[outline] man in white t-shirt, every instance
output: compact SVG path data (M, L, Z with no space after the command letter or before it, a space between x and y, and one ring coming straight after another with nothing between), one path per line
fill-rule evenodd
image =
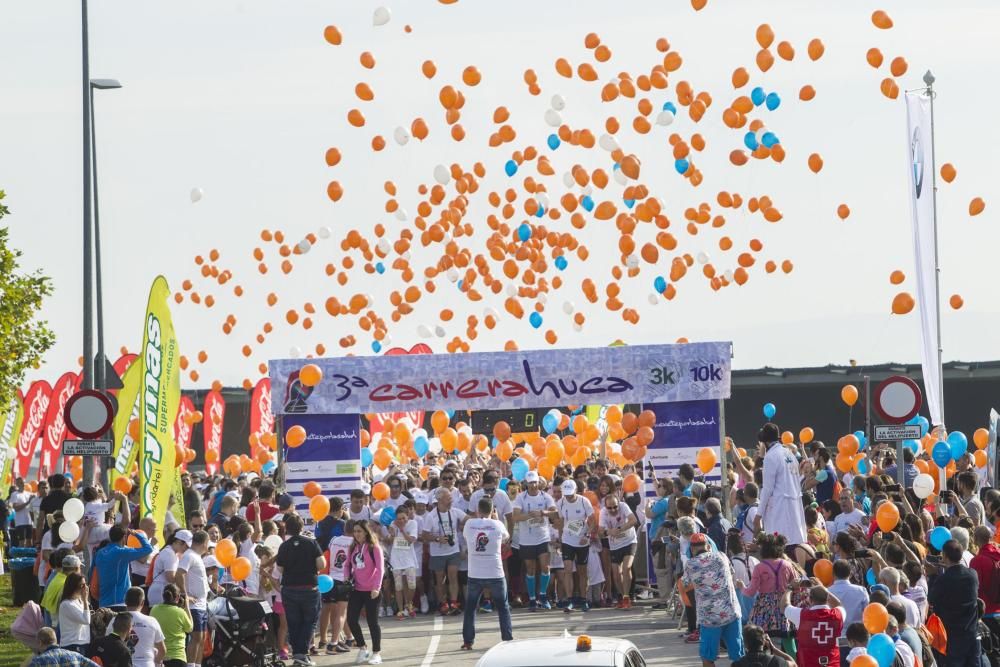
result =
M132 627L129 637L123 637L126 643L132 650L132 661L133 667L154 667L163 663L166 652L165 637L157 620L141 612L145 598L143 591L140 587L131 587L126 591L125 600L126 607L132 618ZM113 624L109 623L107 629L107 634L111 634L113 630Z
M417 556L414 546L419 536L418 522L411 518L410 506L404 505L396 508L396 518L385 530L390 548L389 561L393 573L398 611L397 616L401 620L408 616L412 618L416 616L412 603L417 581Z
M630 592L631 588L631 567L635 556L637 545L636 528L638 524L637 518L628 505L622 503L616 495L610 494L604 498L604 509L599 518L599 534L602 539L607 538L609 542L611 567L613 585L619 589L621 597L617 607L623 609L631 608Z
M34 523L32 519L31 506L34 495L25 491L23 478L19 477L15 480L16 491L10 495L8 501L15 513L15 529L14 536L15 544L19 546L31 546L33 539L33 529ZM5 522L6 517L2 517Z
M560 531L561 550L564 561L563 578L563 588L566 592L567 598L558 605L568 612L576 608L586 612L590 607L587 601L588 587L588 572L587 565L590 553L590 539L595 526L593 505L577 492L582 489L582 483L567 479L562 485L562 498L556 503L558 527ZM574 598L574 570L580 595Z
M178 552L183 553L188 547L186 542L178 541L176 535L169 540L151 562L152 573L150 579L149 591L148 596L150 607L163 603L163 589L167 584L176 583L176 575L179 558Z
M488 470L483 475L481 488L473 492L469 500L470 510L474 512L478 506L478 501L485 496L491 498L499 520L503 521L507 527L509 533L513 532L511 520L513 513L513 504L505 492L498 492L499 476L495 470Z
M350 520L355 521L371 521L373 514L371 508L365 504L366 493L361 489L355 489L351 491L348 512Z
M535 471L529 471L525 477L527 489L518 494L513 504L513 521L517 524L519 531L519 555L525 566L530 611L534 611L539 607L546 610L551 609L547 596L550 579L549 530L549 520L556 516L555 501L546 493L539 490L539 474ZM536 602L536 572L538 576L538 599Z
M207 573L202 557L207 551L209 540L208 533L202 530L192 533L186 530L179 530L174 537L174 544L179 556L176 578L177 584L182 593L186 595L193 623L193 627L187 647L187 657L189 665L200 665L203 656L204 634L208 626L207 609L207 596L209 588Z
M836 539L837 534L848 531L849 526L854 525L862 525L866 514L855 506L853 493L849 487L842 490L838 499L841 510L840 514L827 524L829 533L832 541Z
M475 617L479 599L484 591L488 589L498 611L501 638L504 642L513 640L510 608L507 598L507 586L501 556L502 544L511 537L504 522L499 521L491 499L485 496L477 502L478 515L465 522L463 534L468 545L469 561L468 579L463 627L463 650L472 650L475 637Z
M460 555L460 530L468 515L452 507L452 495L448 490L439 488L435 491L436 507L425 514L421 528L421 539L430 545L430 566L435 578L435 587L440 605L439 612L443 615L455 615L461 612L458 600L458 574ZM445 582L447 578L449 598L445 596Z

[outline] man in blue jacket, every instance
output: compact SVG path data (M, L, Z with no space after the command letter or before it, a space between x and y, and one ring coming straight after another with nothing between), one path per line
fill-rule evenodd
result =
M151 554L153 549L143 532L128 530L119 525L114 525L109 532L109 543L97 551L94 556L94 565L98 571L100 595L100 607L124 606L126 590L131 586L129 563ZM135 548L124 546L128 535L134 535L141 545Z

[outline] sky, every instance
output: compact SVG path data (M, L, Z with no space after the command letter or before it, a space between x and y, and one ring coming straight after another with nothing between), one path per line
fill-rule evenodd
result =
M120 79L123 89L98 92L96 103L107 349L139 348L148 287L159 273L178 291L186 278L217 301L211 309L185 302L173 308L180 345L200 379L181 378L184 387L259 378L258 363L325 345L327 355L374 353L356 318L325 316L325 299L366 293L390 326L391 346L427 342L438 353L453 336L465 337L466 319L491 307L503 313L503 294L470 304L444 276L400 323L389 323L389 292L403 286L395 272L372 278L356 267L346 288L324 274L327 262L341 263L340 239L353 229L374 240L373 227L382 222L391 241L414 222L418 183L432 184L434 166L482 161L488 172L464 219L476 228L471 252L484 252L488 192L512 185L502 170L514 147L542 146L551 131L543 118L554 93L565 98L564 122L600 133L610 113L622 119L621 146L642 158L642 180L661 199L683 252L708 254L720 272L735 267L735 251L721 253L717 240L727 234L739 249L755 237L765 245L746 285L713 291L694 265L672 301L649 302L654 277L670 273L666 253L634 279L621 281L622 299L642 316L635 326L605 308L602 293L620 256L613 221L591 220L583 231L570 227L567 215L546 225L573 234L592 251L586 262L572 256L561 291L549 294L541 329L503 314L492 332L480 325L472 351L491 351L514 339L521 349L546 348L545 330L556 331L560 348L672 342L679 338L734 341L734 368L919 361L919 318L890 315L892 269L908 273L902 288L915 291L903 98L888 100L878 92L890 59L901 54L910 65L899 88L918 88L928 67L936 76L937 163L954 163L959 177L938 187L942 302L960 293L965 307L941 311L945 361L997 359L990 332L1000 325L989 272L999 240L995 178L990 177L1000 131L992 116L1000 101L993 79L1000 57L992 42L1000 26L1000 6L991 2L918 0L852 3L712 0L698 13L684 0L609 3L584 0L439 3L434 0L140 2L99 0L90 9L90 76ZM53 378L76 363L81 352L82 178L79 2L8 3L0 27L0 189L6 190L12 243L24 251L23 266L51 275L56 290L42 311L59 338L35 377ZM640 136L630 130L635 101L599 102L600 85L621 71L645 72L662 58L653 45L662 35L685 59L668 88L647 94L655 107L676 99L675 84L683 78L714 101L699 125L681 113L673 125ZM757 84L783 97L778 111L759 113L787 150L784 164L763 160L737 169L727 159L744 134L721 124L722 109ZM685 233L684 209L714 200L720 190L772 198L784 217L774 225L746 211L725 211L727 225ZM283 275L269 245L269 273L262 277L252 256L261 229L281 229L292 244L323 227L333 230ZM705 183L694 189L675 172L667 138L672 131L703 134L708 148L695 158ZM600 84L560 78L552 67L556 58L594 62L582 42L592 30L613 50L612 61L598 64ZM561 177L574 163L611 170L608 153L564 145L547 153L557 173L545 181L553 203L566 191ZM779 61L763 75L754 65L756 27L765 21L797 50L794 62ZM450 139L437 92L446 83L462 88L467 100L460 119L468 136L461 144ZM216 248L234 279L224 287L205 284L193 259ZM518 140L499 148L487 148L494 107L507 106ZM392 131L419 116L428 120L430 137L398 146ZM318 308L313 329L285 325L284 313L310 302ZM403 223L384 211L386 180L392 180L411 219ZM440 248L413 248L410 263L419 271L440 256ZM751 85L734 92L729 75L740 65L751 71ZM886 9L896 25L879 31L868 18L875 9ZM589 276L597 283L601 302L588 304L579 286ZM522 77L528 67L537 71L542 94L530 96ZM827 49L817 63L806 58L806 44L818 36ZM794 262L791 274L763 272L766 259ZM352 91L359 80L371 84L376 101L359 102ZM345 121L349 108L362 108L368 125L356 130ZM471 64L483 74L478 87L463 85L460 73ZM326 25L339 26L344 44L334 47L322 39ZM887 55L879 72L864 61L871 46ZM333 178L343 184L345 196L334 204L325 191ZM988 204L982 216L969 217L968 202L978 195ZM418 326L443 326L445 338L420 338ZM373 12L381 5L392 11L388 25L373 26ZM821 153L825 167L815 175L805 165L809 153ZM420 75L420 63L430 58L439 70L432 82ZM328 147L338 147L344 158L335 168L323 161ZM808 83L818 91L813 102L800 102L797 90ZM659 231L645 224L635 232L640 246ZM386 137L387 149L373 153L369 143L376 132ZM578 333L564 307L587 315ZM262 345L253 340L266 321L275 326ZM373 71L358 64L363 50L375 55ZM221 330L227 313L238 319L231 336ZM359 341L346 351L336 341L350 333ZM454 309L454 321L440 322L439 310ZM846 221L835 214L841 202L852 209Z

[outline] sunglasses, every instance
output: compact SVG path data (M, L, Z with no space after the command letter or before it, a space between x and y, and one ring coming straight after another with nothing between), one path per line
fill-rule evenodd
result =
M400 485L390 485L389 487L392 491L392 489L397 490L401 488Z
M441 481L454 481L454 479L456 478L448 476L450 477L440 477Z
M193 529L202 529L204 528L204 524L191 524L190 528Z

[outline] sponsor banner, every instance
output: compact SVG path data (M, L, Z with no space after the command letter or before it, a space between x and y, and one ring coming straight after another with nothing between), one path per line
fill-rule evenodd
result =
M250 428L251 442L259 442L260 435L274 431L275 427L274 413L272 407L271 383L269 378L262 378L255 386L251 394L250 417ZM258 446L252 444L250 455L252 459L256 457Z
M80 388L81 374L73 372L66 372L56 382L53 388L42 435L42 447L38 475L40 480L57 471L57 458L60 454L63 439L76 439L72 435L68 434L64 418L64 411L67 400Z
M374 434L383 432L385 422L390 421L396 424L402 422L408 425L411 431L423 426L425 415L425 410L415 410L417 411L391 412L373 414L370 420L370 433ZM424 343L418 343L408 350L399 347L391 348L385 352L385 356L394 356L416 354L432 354L432 349Z
M195 408L192 400L188 397L182 396L179 403L177 415L174 421L174 442L185 450L189 447L192 439L193 428L193 424L188 422L187 418L195 413ZM178 467L182 470L186 471L187 467L187 462L180 462Z
M6 499L13 480L12 473L16 451L14 447L22 428L24 413L23 395L18 389L9 407L0 417L0 499Z
M286 469L286 491L294 498L296 506L307 522L311 521L308 511L308 501L302 490L305 483L315 481L321 484L326 497L341 496L347 503L351 489L360 488L362 480L360 458L360 416L356 414L336 415L297 415L285 417L282 422L281 442L284 442L284 433L293 426L298 425L304 427L308 437L300 447L294 448L285 447L283 453Z
M16 449L15 476L24 478L28 475L37 445L45 424L45 419L49 404L52 391L51 385L46 380L39 380L30 385L24 399L24 417L21 431L16 441Z
M647 449L647 461L653 464L657 478L674 477L681 464L688 463L695 466L696 479L708 482L718 482L722 479L719 465L720 427L719 401L709 400L643 405L645 409L651 409L657 417L654 429L654 439ZM717 465L704 479L695 463L698 451L706 447L713 448L716 454ZM651 484L647 484L647 496L656 495ZM647 482L652 482L646 469Z
M137 459L139 447L128 431L129 424L133 419L138 422L140 411L140 390L142 386L142 377L143 373L141 364L131 364L122 376L123 387L118 394L119 407L113 422L114 447L113 452L114 464L108 475L112 485L117 478L122 476L129 477L133 466Z
M221 392L212 390L206 396L202 410L204 418L202 424L204 440L205 460L205 468L208 474L216 474L220 466L222 450L222 443L226 404ZM209 451L215 452L214 462L209 463Z
M173 475L174 475L172 490L173 501L175 510L174 517L178 524L183 528L187 528L186 521L187 520L184 502L184 492L181 479L182 470L180 466L175 466Z
M131 353L124 354L115 361L112 366L119 379L123 379L126 372L138 357L138 355ZM110 394L117 396L120 390L108 390Z
M169 287L164 277L158 276L151 287L144 324L141 355L137 365L141 368L140 415L141 448L139 469L140 477L140 517L154 516L158 529L158 539L162 540L162 528L175 478L175 444L173 438L173 428L180 401L179 349L168 305Z
M312 361L322 369L325 379L315 387L304 387L296 376L304 361L288 359L270 361L270 377L281 389L272 406L275 413L292 414L373 413L457 408L476 409L508 409L571 404L653 403L722 399L730 397L730 342L646 345L580 349L515 352L476 353L457 355L410 355L319 359Z

